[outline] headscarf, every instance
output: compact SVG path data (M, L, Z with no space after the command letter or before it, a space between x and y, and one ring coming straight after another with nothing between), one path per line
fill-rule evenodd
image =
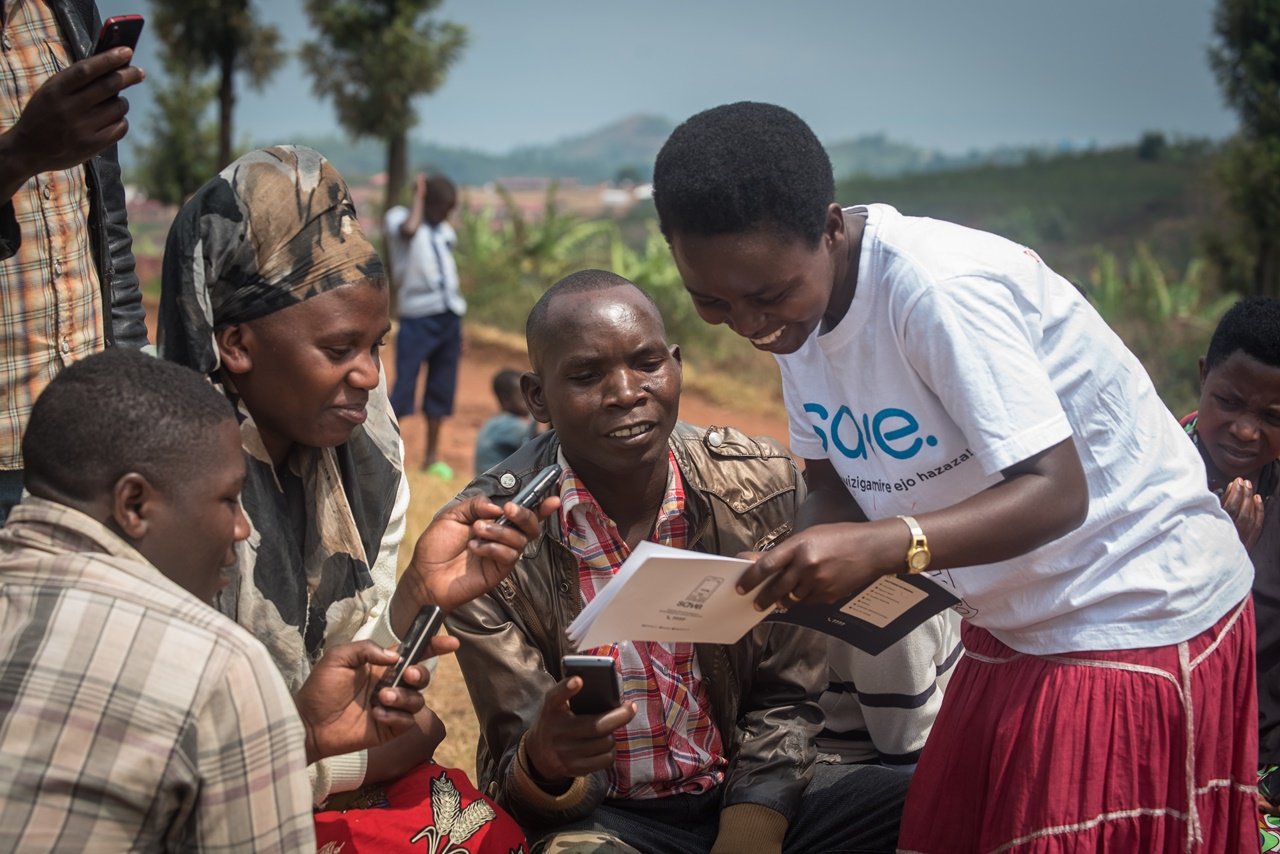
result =
M337 449L295 446L280 473L267 453L250 412L218 370L220 361L213 331L219 326L250 321L342 286L368 280L385 281L381 261L360 228L346 183L329 162L314 150L299 146L280 146L251 152L231 164L190 198L177 215L168 236L163 267L158 339L160 356L208 374L237 407L248 472L241 499L252 528L249 539L237 545L238 571L219 599L218 607L265 643L291 688L296 691L327 644L347 641L386 608L385 592L375 587L371 567L392 548L384 541L403 476L402 446L383 382L369 395L367 420Z
M220 365L213 334L215 326L241 323L269 314L331 289L365 279L385 280L381 261L359 225L346 183L321 154L303 146L279 146L253 151L236 160L194 194L179 211L168 233L162 271L163 284L158 337L164 357L208 374Z

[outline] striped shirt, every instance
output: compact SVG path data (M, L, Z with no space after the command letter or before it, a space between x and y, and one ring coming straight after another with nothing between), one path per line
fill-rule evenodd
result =
M621 679L623 703L635 702L638 712L616 741L614 765L608 770L609 798L655 798L674 794L706 792L724 779L725 756L721 736L710 713L710 698L699 674L693 643L624 642L584 651L588 654L613 656ZM631 552L618 529L562 457L561 522L571 549L579 560L579 582L584 604L592 600L616 573ZM649 540L676 548L687 548L689 530L684 514L685 491L674 456L669 450L669 475L667 489Z
M841 763L874 763L907 770L914 769L941 705L947 683L963 649L960 638L960 617L950 608L924 622L896 644L873 656L835 638L827 637L828 686L819 699L826 724L815 740L820 758Z
M30 497L14 510L0 536L0 769L0 850L93 850L276 851L315 850L303 730L289 694L264 648L242 629L176 585L102 525L69 507Z
M22 468L20 439L33 403L50 380L67 365L105 347L104 316L99 281L90 246L89 214L90 204L84 167L34 175L11 199L22 240L15 255L0 262L0 401L0 471ZM33 93L51 76L73 62L51 8L40 0L4 0L4 20L0 38L0 133L12 129Z

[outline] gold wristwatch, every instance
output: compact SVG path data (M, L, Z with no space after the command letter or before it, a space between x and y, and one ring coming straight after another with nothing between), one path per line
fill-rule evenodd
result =
M907 524L912 536L912 541L906 554L907 574L917 574L927 569L931 561L931 554L925 534L914 517L905 515L901 515L897 517Z

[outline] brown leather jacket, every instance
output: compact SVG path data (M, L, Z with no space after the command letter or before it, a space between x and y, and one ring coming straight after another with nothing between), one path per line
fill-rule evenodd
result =
M536 788L516 760L522 737L533 723L548 690L561 678L560 656L575 652L563 631L581 610L577 560L566 545L557 514L543 525L543 535L529 544L511 576L491 592L451 614L446 625L462 642L457 654L481 728L477 765L481 786L527 828L552 828L584 817L603 801L607 786L604 771L577 780L567 793L556 798ZM765 624L732 645L697 644L696 653L728 758L723 807L753 803L792 817L810 777L814 756L812 740L822 721L816 699L825 679L822 635L787 626ZM680 422L669 441L685 482L692 549L728 555L763 548L788 534L804 493L803 481L788 453L770 440L753 439L731 428L702 429ZM460 498L478 493L505 498L556 458L559 444L554 431L544 434L468 486Z

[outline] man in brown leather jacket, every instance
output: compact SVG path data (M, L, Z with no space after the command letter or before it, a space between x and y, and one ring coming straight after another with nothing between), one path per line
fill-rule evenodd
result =
M803 480L785 449L727 428L700 429L676 420L682 375L678 348L667 345L660 312L640 289L611 273L585 270L550 287L531 313L526 330L533 371L522 378L530 413L553 428L471 484L463 493L507 497L552 461L566 467L558 487L563 507L549 518L511 575L493 590L449 615L449 631L462 640L458 656L481 726L478 767L481 785L524 825L537 851L892 851L907 775L877 766L816 765L812 740L822 723L815 697L825 682L822 636L789 626L762 624L734 645L623 643L590 652L613 655L623 678L623 705L599 715L572 715L567 704L582 682L561 673L561 656L576 652L563 631L642 539L724 555L763 549L787 534L804 493Z

